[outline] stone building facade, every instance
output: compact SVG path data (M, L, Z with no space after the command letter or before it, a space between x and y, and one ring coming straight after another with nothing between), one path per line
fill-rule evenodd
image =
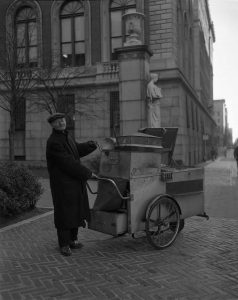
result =
M24 34L27 40L23 46L18 49L29 66L36 71L48 68L62 68L65 74L75 72L61 99L64 103L63 107L71 106L74 113L74 120L71 119L71 129L77 141L92 139L100 141L109 136L132 133L147 125L146 114L146 88L150 72L159 73L159 84L163 92L161 103L161 127L179 127L174 159L182 161L187 165L192 165L202 161L206 156L216 125L211 114L213 90L212 48L215 38L207 0L97 0L72 1L30 0L0 0L0 37L2 41L6 35L6 28L17 35ZM30 92L24 96L25 106L19 111L15 145L15 158L33 162L45 162L45 144L51 130L46 121L49 112L29 109L43 90L39 86L34 95ZM141 45L123 46L128 37L122 15L135 12L143 15ZM0 159L8 159L8 138L9 114L0 109ZM33 30L34 39L29 38L29 29ZM58 88L64 81L62 76L57 83ZM204 143L204 135L209 136L209 140ZM5 47L2 42L0 51Z
M217 135L216 142L216 146L221 154L224 148L224 147L231 146L232 144L232 131L229 127L228 120L228 113L225 99L216 99L215 101L214 99L213 111L214 119L217 125L217 132L216 137Z

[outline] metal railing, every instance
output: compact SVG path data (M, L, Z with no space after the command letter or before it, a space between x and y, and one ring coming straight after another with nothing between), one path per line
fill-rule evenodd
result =
M130 198L130 196L123 196L120 191L117 185L114 180L107 178L102 177L94 176L94 179L99 180L110 182L115 188L117 192L121 199L125 200L129 200ZM92 190L89 184L87 183L86 182L87 187L91 194L98 194L97 190L96 192L92 191Z

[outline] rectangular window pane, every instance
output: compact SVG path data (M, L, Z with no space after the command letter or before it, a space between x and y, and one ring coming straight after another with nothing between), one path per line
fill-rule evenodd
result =
M77 66L81 66L85 65L85 54L76 54L75 57L75 65Z
M85 43L83 42L79 43L76 43L75 46L75 65L77 66L81 66L85 65Z
M29 50L29 62L33 62L37 61L37 47L30 47Z
M78 17L76 17L75 20L75 41L84 41L85 37L84 36L84 17L82 16Z
M61 30L62 28L61 38L62 42L70 42L71 40L71 19L62 19L61 22Z
M29 23L28 29L29 41L29 45L37 45L37 32L36 23L34 22L30 22L32 23Z
M20 64L24 64L26 61L25 52L25 48L18 48L17 51L17 63Z
M117 48L122 47L122 38L120 37L118 38L114 38L111 40L112 44L112 52L114 52L114 49Z
M62 55L72 54L72 47L71 43L69 44L63 44L62 47Z
M120 36L122 36L122 15L121 11L114 11L112 12L111 13L111 37Z
M76 43L75 46L75 53L78 54L85 53L85 43L83 42L79 43Z
M63 44L62 47L62 62L63 66L71 66L72 64L72 47L71 43L69 44Z
M17 24L17 46L20 47L25 46L25 24Z
M73 65L72 64L72 55L68 55L66 56L62 56L62 65L65 67Z

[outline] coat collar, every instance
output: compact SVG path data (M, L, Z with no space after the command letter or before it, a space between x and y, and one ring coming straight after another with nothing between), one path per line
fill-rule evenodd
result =
M58 130L54 129L53 128L52 133L60 134L58 135L62 134L60 135L66 135L67 136L68 135L68 131L67 130L61 131L63 130Z
M79 159L80 157L75 142L68 132L67 130L62 131L60 130L56 130L54 128L52 133L57 135L57 137L61 139L63 138L65 146L70 152L74 155L75 159Z

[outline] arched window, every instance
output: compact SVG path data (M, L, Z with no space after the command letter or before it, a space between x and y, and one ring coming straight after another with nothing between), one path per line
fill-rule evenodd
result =
M80 66L85 65L85 46L84 11L83 1L71 1L66 3L62 7L60 12L61 34L61 61L63 66Z
M111 31L110 35L111 39L111 59L114 60L116 59L115 51L115 47L116 48L122 47L124 33L124 29L122 26L122 15L129 12L135 12L136 10L136 0L112 0L110 3L110 27Z
M37 67L38 63L37 44L37 32L36 15L34 11L31 7L23 7L16 13L15 24L16 35L17 53L17 62L19 66Z

